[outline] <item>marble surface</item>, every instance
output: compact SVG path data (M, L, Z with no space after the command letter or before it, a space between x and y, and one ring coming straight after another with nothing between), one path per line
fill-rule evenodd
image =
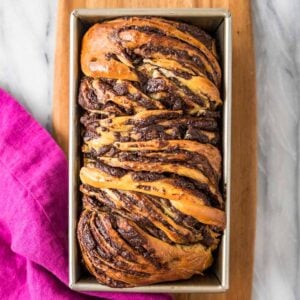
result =
M50 130L51 126L52 88L55 30L56 0L0 0L0 86L8 91L25 106L28 111L45 127Z
M299 128L300 72L300 0L252 0L253 20L256 48L256 66L257 70L259 165L257 215L257 233L255 255L255 264L253 288L253 300L295 300L300 299L300 206L299 200L300 174L299 160L300 150ZM19 100L44 127L51 131L51 108L55 26L56 0L0 0L0 86L8 91Z
M258 110L258 146L259 167L258 188L255 273L254 277L253 298L261 300L268 299L275 299L296 300L300 299L300 201L299 197L300 177L299 159L300 151L299 127L300 113L300 27L299 19L300 13L300 0L283 1L279 0L264 1L256 0L253 3L253 16L255 30Z

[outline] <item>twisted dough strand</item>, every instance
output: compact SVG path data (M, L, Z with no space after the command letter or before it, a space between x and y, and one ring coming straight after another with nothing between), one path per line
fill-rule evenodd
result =
M126 17L93 25L85 34L82 42L81 65L85 77L81 81L78 100L85 113L81 117L83 140L83 164L80 173L83 210L78 224L77 233L84 264L100 283L113 287L128 287L189 278L194 274L200 274L212 264L213 258L212 252L218 247L221 233L225 227L224 201L219 186L222 159L220 149L220 138L219 129L222 100L220 96L221 72L216 53L214 40L199 28L182 23L158 18Z

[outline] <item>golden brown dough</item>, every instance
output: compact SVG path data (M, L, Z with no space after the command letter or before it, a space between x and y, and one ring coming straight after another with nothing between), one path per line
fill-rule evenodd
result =
M81 65L84 76L80 85L78 102L84 110L81 120L83 128L83 164L80 173L83 208L77 228L78 240L85 266L100 283L113 287L128 287L189 278L195 274L202 274L213 262L213 252L217 247L226 224L222 193L219 189L222 169L222 159L220 149L220 110L223 104L220 95L221 72L216 53L214 39L195 26L159 18L125 17L93 25L84 35L81 54Z
M198 75L203 74L207 75L217 86L220 86L221 78L221 70L214 53L210 51L205 44L206 35L202 32L202 36L197 38L193 35L185 31L186 28L180 27L180 23L167 21L159 18L128 17L94 25L88 30L83 39L81 60L82 70L87 76L138 81L138 77L132 68L134 62L130 56L131 53L136 60L136 54L146 58L160 58L173 60L193 65Z

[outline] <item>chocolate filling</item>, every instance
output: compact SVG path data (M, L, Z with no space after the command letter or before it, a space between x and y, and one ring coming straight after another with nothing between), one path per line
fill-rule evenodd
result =
M146 163L149 162L157 162L176 163L190 168L199 169L209 178L216 178L216 175L217 176L207 160L204 156L198 153L177 150L176 153L181 154L179 153L183 153L187 155L187 160L183 162L175 159L169 159L166 157L161 157L157 156L155 157L151 157L143 156L144 154L140 152L121 152L116 156L122 161L128 160L131 161L137 161ZM201 168L198 167L197 164L201 164ZM172 154L175 151L171 151ZM168 153L167 150L166 153Z
M182 115L181 114L180 112L175 112L169 111L171 112L163 112L158 115L153 115L148 117L141 120L130 119L127 124L130 125L134 125L140 127L142 127L147 126L160 121L163 120L169 120L174 119Z
M197 39L202 43L209 49L211 49L212 39L211 37L198 27L197 26L185 23L178 23L177 26L177 28L181 31L185 33L187 32Z
M218 229L201 223L194 218L186 215L182 213L174 207L171 204L169 200L139 193L130 193L142 198L129 197L127 194L114 189L114 193L118 195L119 199L124 203L127 210L114 208L114 205L109 205L113 210L114 213L124 216L136 222L139 226L150 234L167 242L173 245L173 242L165 235L163 231L156 227L152 222L136 213L131 213L132 205L137 206L146 211L155 219L160 222L170 230L186 241L187 244L191 243L191 236L187 235L183 236L180 232L176 231L169 223L165 221L161 215L157 213L151 208L153 204L164 216L165 212L161 204L163 203L167 205L172 212L172 216L168 216L179 225L184 227L195 233L200 232L203 237L201 243L206 246L210 246L214 240L209 233L208 228L218 233ZM100 206L98 205L99 199L95 200L93 196L84 196L84 200L86 197L92 205L94 205L96 209ZM82 185L85 190L103 194L103 192L99 189L94 188L88 185ZM106 203L101 196L102 205L107 205L107 201ZM126 256L127 259L132 260L132 258ZM100 208L102 211L102 206Z
M156 257L155 254L155 250L153 249L146 249L147 245L147 240L143 239L145 238L139 234L133 227L128 224L127 229L122 228L118 227L118 232L127 243L132 247L139 253L143 255L143 257L152 263L157 269L161 269L163 267L162 265Z
M169 36L162 30L158 28L150 26L146 26L128 25L130 26L125 26L117 31L114 35L119 43L122 43L122 39L119 37L119 33L123 31L130 30L135 30L141 32L163 36L167 36L170 39L176 40L180 42L197 51L201 55L207 58L205 54L201 52L198 48L187 42L177 38L173 36ZM213 80L212 75L205 70L203 64L199 58L195 56L191 57L187 51L173 49L160 47L155 47L149 43L147 43L142 46L142 48L150 48L154 52L160 52L166 55L170 54L175 56L178 60L182 57L186 59L191 60L198 65L198 66L202 71L204 73L209 77L212 82ZM206 44L203 40L209 38L203 31L194 29L195 26L185 24L179 24L178 29L184 32L184 27L188 33L193 32L192 36L193 35L203 43ZM141 58L135 60L131 52L127 55L135 65L141 64ZM149 55L149 51L147 51L145 56ZM213 69L214 76L217 72ZM211 64L210 60L207 60L209 64Z
M123 96L128 94L129 93L127 85L123 82L121 83L117 83L113 85L113 89L115 93L119 96Z
M149 172L139 171L141 172L134 172L132 175L133 180L136 181L141 181L150 182L165 178L165 176L164 175L159 173Z
M168 88L165 83L163 79L159 78L149 78L145 87L145 90L150 93L153 93L163 91L168 91Z
M160 173L140 171L137 172L133 170L132 177L133 180L139 182L139 181L150 182L155 181L166 178L170 178L174 179L174 185L190 191L194 194L200 197L204 201L206 205L215 207L220 209L220 204L216 197L211 193L207 185L189 178L166 172L164 173ZM105 172L113 176L117 177L121 177L125 175L128 171L121 168L116 167L112 167L97 160L95 166ZM148 189L149 187L141 185L144 190Z
M110 175L115 177L119 177L119 178L124 176L125 174L126 176L127 171L121 168L113 167L110 166L103 163L98 160L97 159L95 166L106 173Z
M217 191L220 174L216 173L205 155L194 151L185 151L175 146L170 148L168 140L193 140L204 144L208 143L219 146L220 112L209 95L198 96L175 77L189 79L197 73L194 68L202 72L208 79L217 84L220 78L213 64L200 49L165 32L163 27L127 25L118 29L109 37L119 49L121 55L131 61L133 67L129 67L138 77L138 81L132 81L102 78L95 79L84 77L79 88L78 102L86 112L81 118L83 142L104 138L112 145L105 145L95 149L91 148L98 142L85 144L83 148L84 164L89 167L95 167L115 178L115 181L129 173L141 192L110 189L99 189L85 184L81 186L83 209L77 232L79 242L86 265L90 272L96 276L98 281L113 287L128 287L134 285L134 278L145 278L154 274L141 271L138 261L142 256L156 268L158 273L163 272L162 268L167 268L169 261L162 265L161 251L156 251L155 245L150 243L149 235L167 243L170 250L181 245L188 247L196 242L214 250L219 240L220 228L205 224L175 208L170 200L147 194L149 190L155 190L157 184L164 179L174 188L180 189L180 192L196 195L207 206L224 209L219 202L219 194L212 189L211 184ZM146 41L140 48L132 49L121 47L128 42L121 39L121 32L130 30L143 32L150 37L165 36L167 40L177 40L178 44L187 46L181 51L177 46L166 47ZM166 163L201 171L212 183L209 184L183 176L178 176L176 171L159 173L154 169L150 171L140 171L144 163ZM214 47L214 40L196 26L164 20L162 22L171 23L179 30L196 38L210 50ZM145 63L144 58L167 58L177 61L183 68L191 69L191 74L171 65L163 68L172 72L175 76L164 75L156 63ZM159 144L156 150L143 150L137 141L159 140ZM137 151L120 151L119 142L135 142L131 146L136 147ZM127 166L113 167L114 161L101 160L101 156L115 158L122 162L127 162ZM105 59L123 63L115 53L107 53ZM113 278L121 279L123 275L133 279L133 285ZM132 116L125 125L122 117L111 122L115 116ZM133 115L146 110L150 111L146 118L141 114L136 117ZM206 71L205 62L212 66L212 71ZM130 161L140 162L140 166L134 170L135 166ZM194 57L188 54L190 48L196 51ZM174 257L173 264L177 269L176 263L181 257ZM136 90L131 93L132 85ZM162 54L156 57L154 52ZM163 110L159 115L157 110ZM153 186L148 183L154 181ZM154 66L147 69L150 64Z
M216 83L213 78L212 74L209 73L205 68L200 58L196 56L190 56L187 51L183 50L168 48L166 48L158 46L154 46L150 44L145 44L140 48L134 51L134 52L142 56L149 58L151 58L152 54L153 53L158 52L166 56L170 56L180 61L189 61L197 66L201 72L207 76L209 80ZM214 75L217 74L213 70Z

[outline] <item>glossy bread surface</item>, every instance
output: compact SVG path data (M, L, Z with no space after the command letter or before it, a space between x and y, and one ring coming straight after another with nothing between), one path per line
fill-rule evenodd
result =
M202 30L194 26L158 18L127 17L93 25L86 33L83 39L81 57L81 67L85 75L80 84L79 103L84 110L81 120L83 128L83 164L80 173L83 210L78 224L77 235L86 268L102 283L114 287L127 287L189 278L194 274L200 274L212 264L214 251L218 245L221 234L225 227L224 201L219 186L222 162L220 147L220 128L222 100L220 94L221 73L214 40Z

